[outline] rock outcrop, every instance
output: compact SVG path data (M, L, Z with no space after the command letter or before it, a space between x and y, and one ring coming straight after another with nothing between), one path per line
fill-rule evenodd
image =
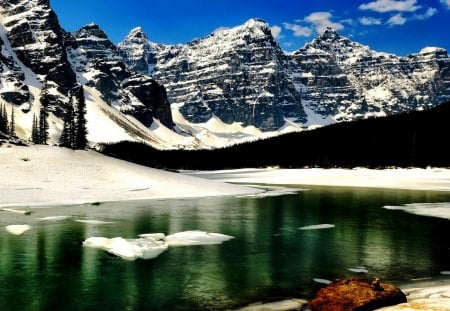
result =
M309 308L313 311L369 311L406 302L406 296L397 288L390 284L382 282L378 279L371 281L353 278L346 280L338 280L331 283L326 287L319 290L314 299L309 302Z
M154 80L145 75L139 74L129 69L125 63L117 48L108 38L104 31L97 25L92 23L73 33L79 49L72 49L70 54L74 67L78 73L86 79L86 85L96 88L101 93L104 100L122 112L133 116L147 126L151 126L153 122L153 118L159 119L165 126L172 128L173 124L170 105L167 99L165 88Z

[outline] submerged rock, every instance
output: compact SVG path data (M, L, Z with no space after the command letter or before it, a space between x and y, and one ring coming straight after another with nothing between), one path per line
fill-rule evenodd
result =
M382 282L378 279L372 281L361 279L352 278L347 280L338 280L333 282L326 287L321 289L313 300L309 304L309 308L313 311L349 311L356 310L360 311L369 310L374 310L378 308L395 305L406 302L406 296L402 291L393 285Z

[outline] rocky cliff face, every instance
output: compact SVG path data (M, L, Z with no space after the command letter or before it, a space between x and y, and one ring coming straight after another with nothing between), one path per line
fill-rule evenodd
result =
M306 118L299 95L296 91L284 69L286 64L286 57L272 36L268 25L260 20L251 20L242 26L227 30L218 30L208 37L191 42L186 46L167 49L159 54L154 76L167 86L169 93L169 98L175 103L184 103L180 110L185 118L192 122L198 123L207 121L214 115L226 123L241 122L244 126L251 125L267 130L277 129L284 125L286 118L291 118L300 123L305 122Z
M50 110L57 114L61 114L64 108L64 97L77 85L76 76L68 61L66 53L66 47L73 45L74 41L70 37L59 25L57 17L50 7L48 0L0 0L0 13L2 17L1 28L2 61L3 65L1 77L2 86L1 97L14 105L19 106L25 111L30 109L34 99L40 95L31 93L29 87L32 86L40 89L44 86L56 89L56 93L47 99L52 103Z
M445 50L437 48L425 48L421 52L405 57L400 57L390 54L376 52L367 47L341 36L334 30L328 29L317 38L298 51L292 54L293 67L292 74L297 88L302 89L302 98L307 106L317 114L324 116L331 116L338 121L373 115L389 115L410 110L420 110L442 103L450 98L449 88L450 84L450 60Z
M157 55L163 51L166 47L166 46L149 41L148 37L141 27L137 27L131 31L127 37L118 45L119 51L125 62L131 70L144 74L148 74L152 75L154 71L154 68L157 62Z
M273 38L266 22L256 19L236 28L219 30L207 37L193 41L185 45L160 47L152 50L152 58L143 53L149 45L141 31L138 36L139 40L129 40L133 33L119 46L128 64L138 63L143 72L148 67L152 69L146 72L163 83L167 88L170 101L178 105L180 111L187 120L196 123L205 122L215 116L227 123L240 122L245 125L254 125L264 130L278 129L288 120L305 127L375 116L383 116L410 110L419 110L442 103L450 98L450 60L446 51L438 48L425 48L421 52L404 57L373 51L368 47L351 41L330 28L298 51L288 54L283 52Z
M156 61L153 76L167 87L169 98L174 104L182 104L180 111L188 121L196 123L206 122L215 115L226 123L241 122L244 126L253 125L266 130L278 129L285 124L285 118L290 118L299 123L306 122L306 115L303 109L299 95L286 71L287 58L273 38L267 24L261 20L254 19L249 21L241 27L225 30L219 30L205 38L193 41L184 46L168 46L156 52ZM124 41L119 47L123 50L128 52L133 48Z
M124 117L108 108L95 108L95 105L104 105L103 101L95 102L93 107L96 117L116 127L119 133L128 133L129 137L147 140L153 139L150 127L156 118L169 128L173 126L171 111L164 87L149 77L130 70L124 62L117 48L97 25L91 24L79 30L73 35L63 30L59 24L57 16L51 8L48 0L0 0L0 97L7 106L8 111L15 110L17 131L22 138L29 139L34 115L38 115L41 104L45 102L50 113L50 134L52 143L57 142L62 127L62 123L72 92L82 84L97 90L109 105L126 114L132 115L142 122L145 126ZM90 124L93 133L98 131L92 114ZM97 100L88 95L88 101Z
M172 117L169 103L167 99L165 88L149 77L145 75L139 74L129 69L125 63L116 46L110 41L105 33L95 24L90 24L73 33L79 49L71 50L71 57L74 67L78 73L86 79L86 85L94 87L101 93L104 100L122 112L134 116L146 126L150 126L153 122L153 118L157 118L170 129L173 125Z

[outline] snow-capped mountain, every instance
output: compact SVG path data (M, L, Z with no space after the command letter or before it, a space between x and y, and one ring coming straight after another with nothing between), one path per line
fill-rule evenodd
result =
M158 148L207 148L229 145L238 142L276 135L282 132L377 115L387 115L413 109L418 110L444 102L450 98L450 60L446 51L439 48L425 48L418 53L403 57L378 52L348 39L329 29L304 47L293 53L284 52L273 37L268 24L259 19L252 19L238 27L217 30L207 37L194 40L185 45L168 46L151 42L140 27L133 29L123 42L116 46L99 26L92 23L71 34L62 29L48 0L0 0L0 98L9 114L12 109L15 113L16 133L22 139L30 139L34 115L39 115L42 99L49 104L50 141L55 144L61 135L63 120L73 90L84 86L87 108L88 139L91 143L127 140L143 141Z
M244 125L253 125L263 130L277 130L288 121L304 127L309 127L373 116L383 116L410 110L419 110L442 103L450 98L450 60L446 50L438 48L425 48L418 53L402 57L375 51L340 35L332 29L328 29L315 39L294 53L284 53L272 37L268 24L258 19L252 19L243 25L230 29L217 30L208 37L195 40L185 45L169 46L152 49L152 57L140 57L140 62L147 62L139 68L152 68L147 72L167 87L169 100L184 118L194 123L205 122L214 116L226 123L239 122ZM144 44L128 44L128 39L120 44L120 49L127 52L122 55L144 55ZM131 65L134 59L124 61ZM145 42L146 47L156 44ZM144 41L146 36L141 34L140 38Z
M30 139L34 115L38 116L43 96L49 104L49 125L50 143L57 143L62 130L63 117L68 106L71 92L83 83L87 103L88 139L93 143L126 140L135 140L144 141L158 148L172 148L176 145L196 146L195 138L182 136L170 130L173 125L170 107L164 87L149 77L128 70L117 50L100 28L94 24L89 25L72 35L62 29L54 12L51 8L48 0L0 0L0 96L9 115L13 109L15 116L15 133L23 139Z
M186 45L167 47L158 53L154 76L159 81L166 85L171 103L181 105L179 111L189 121L194 123L205 122L214 116L226 123L238 122L245 126L252 125L265 130L275 130L281 128L285 123L287 118L297 123L301 124L307 121L305 112L301 102L300 94L295 88L289 73L286 69L289 60L272 36L269 26L263 20L253 19L241 26L230 29L219 29L207 37L193 41Z
M293 64L291 68L296 88L302 90L302 99L307 110L311 111L325 118L331 118L336 121L351 120L356 118L377 115L389 115L410 110L422 110L428 107L440 104L450 98L450 60L446 51L439 48L426 48L418 53L403 57L373 51L368 47L352 41L340 35L332 29L328 29L316 39L291 55Z
M149 128L152 125L154 117L167 127L172 128L173 124L170 106L167 100L165 88L149 77L129 70L123 62L122 58L116 46L110 41L105 33L94 22L83 27L73 34L78 45L78 49L72 50L70 54L76 71L85 79L84 83L98 90L105 101L120 111L133 116Z

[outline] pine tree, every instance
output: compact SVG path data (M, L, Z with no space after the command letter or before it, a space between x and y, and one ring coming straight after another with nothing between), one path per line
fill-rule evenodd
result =
M15 117L14 110L15 109L11 108L11 119L9 129L9 135L12 135L10 136L14 137L16 136L15 127Z
M48 110L49 104L47 94L48 96L48 91L46 87L44 87L41 92L40 101L41 106L40 109L38 122L39 144L48 144L49 136Z
M8 134L8 118L5 106L3 103L0 107L0 131L6 134Z
M37 118L35 114L33 116L33 121L32 132L31 141L36 144L39 144L40 142L40 136L39 125L39 121Z
M75 129L76 131L75 122L75 115L73 107L72 96L69 101L69 104L66 113L64 117L64 122L62 134L60 140L60 142L61 146L69 148L74 148L75 140Z
M4 130L3 126L4 122L3 113L3 105L4 104L0 105L0 132L3 132Z
M87 145L87 135L86 118L85 113L86 115L86 106L83 87L81 86L76 94L76 102L77 106L76 113L76 131L74 149L85 149Z

